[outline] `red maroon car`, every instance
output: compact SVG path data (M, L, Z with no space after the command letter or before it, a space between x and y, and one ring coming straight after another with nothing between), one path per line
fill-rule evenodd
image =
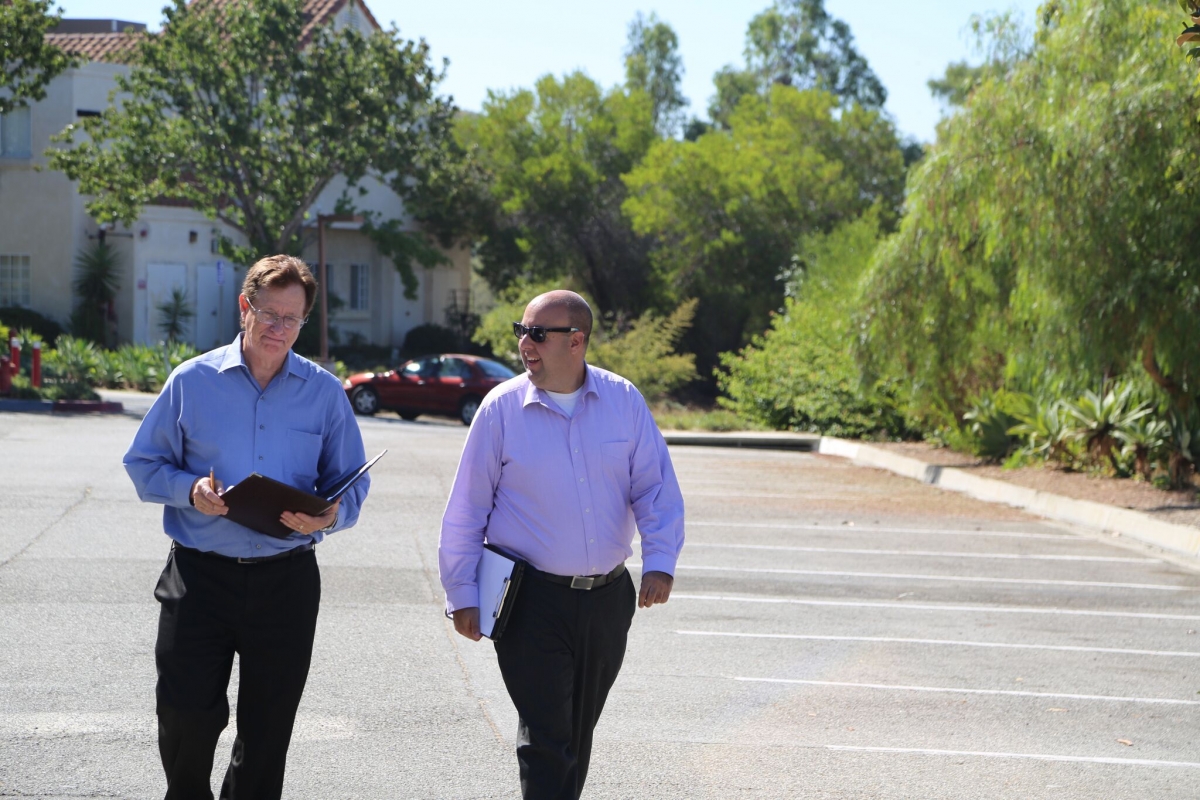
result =
M454 417L469 425L485 395L494 387L516 375L510 368L494 360L464 354L439 354L413 359L390 371L378 373L362 373L351 376L342 382L355 412L362 415L371 415L381 410L395 410L403 419L412 420L422 413Z

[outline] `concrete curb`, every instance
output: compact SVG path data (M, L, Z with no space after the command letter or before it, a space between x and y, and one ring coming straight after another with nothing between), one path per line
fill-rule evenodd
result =
M23 413L51 413L54 403L49 401L34 399L0 399L0 412Z
M816 451L821 441L820 435L785 432L744 432L730 433L683 431L663 431L662 433L668 445L681 445L781 449L808 451Z
M1042 517L1123 536L1195 559L1200 558L1200 528L1163 522L1141 512L1088 501L1078 500L973 475L963 470L937 466L860 443L822 436L817 452L849 459L855 464L883 469L947 490L959 492L986 502L1001 503L1027 510Z
M24 400L0 399L0 412L23 413L84 413L117 414L123 413L124 409L121 402L81 400Z

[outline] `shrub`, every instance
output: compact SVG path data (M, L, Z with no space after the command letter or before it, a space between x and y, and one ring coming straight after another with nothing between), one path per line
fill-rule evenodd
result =
M698 300L692 299L684 303L669 316L661 317L648 311L621 334L611 335L595 330L588 350L589 362L620 375L634 384L648 401L659 400L676 390L697 379L694 354L679 354L674 352L681 338L691 327Z
M59 396L75 398L86 398L94 396L93 387L96 382L96 373L100 358L100 352L91 341L63 334L55 341L55 348L44 356L44 369L48 384L57 387Z
M994 392L986 392L978 397L963 416L965 424L962 429L965 443L975 455L993 461L1000 461L1011 455L1020 446L1020 439L1011 432L1022 423L1016 413L1019 408L1027 408L1032 401L1028 396L1000 389Z
M9 328L20 329L28 329L38 336L42 341L53 342L64 332L61 325L37 312L32 310L19 307L2 307L0 311L0 321Z
M402 347L402 353L404 358L411 358L434 353L453 352L461 352L464 348L465 344L457 332L445 326L434 323L427 323L410 329L406 334Z

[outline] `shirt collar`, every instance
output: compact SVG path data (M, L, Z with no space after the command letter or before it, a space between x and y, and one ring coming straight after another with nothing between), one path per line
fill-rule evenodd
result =
M249 367L245 364L242 347L244 331L238 333L234 340L227 348L218 371L219 374L237 367ZM307 380L308 375L299 356L293 350L289 350L285 362L285 367L288 374Z
M525 395L522 403L523 407L534 403L545 405L551 399L530 381L525 389ZM585 363L585 379L581 398L588 395L599 395L591 366Z

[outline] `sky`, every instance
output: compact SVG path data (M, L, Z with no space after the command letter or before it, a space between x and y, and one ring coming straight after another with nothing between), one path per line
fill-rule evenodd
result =
M442 90L466 110L479 111L489 91L531 87L542 74L562 75L580 68L605 88L623 82L623 57L628 25L638 13L654 13L677 32L685 72L682 89L691 102L690 115L705 117L714 73L726 64L742 66L746 27L751 18L769 6L771 0L608 0L583 4L546 0L445 0L419 3L408 0L366 0L367 7L385 28L394 22L405 38L425 38L436 60L450 59ZM972 14L1014 10L1032 27L1039 0L911 0L898 4L867 3L862 0L825 0L826 12L849 23L857 47L889 91L886 107L901 133L930 143L943 108L929 93L926 80L942 75L947 64L960 59L977 62L965 30ZM163 0L58 0L66 18L112 18L145 23L154 31L161 25Z

